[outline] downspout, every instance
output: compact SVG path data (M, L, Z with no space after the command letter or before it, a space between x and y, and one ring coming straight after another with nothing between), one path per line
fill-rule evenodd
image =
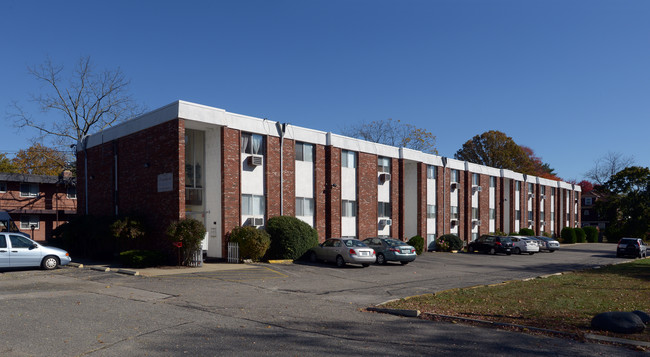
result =
M283 216L285 211L283 210L284 204L284 193L283 182L284 184L283 175L283 144L284 136L286 131L287 123L282 123L276 122L276 127L278 131L280 138L280 215Z
M84 187L85 195L84 193L85 205L85 215L89 215L88 198L88 173L87 162L88 164L87 157L87 140L88 138L86 134L81 140L82 148L83 146L84 156Z

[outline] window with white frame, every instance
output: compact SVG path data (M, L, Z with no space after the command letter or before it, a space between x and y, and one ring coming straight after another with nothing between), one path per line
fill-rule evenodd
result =
M314 214L314 202L313 198L308 198L296 197L296 216L313 216Z
M296 142L295 147L295 160L298 161L313 162L314 150L314 145L308 143Z
M265 197L260 195L242 194L242 215L253 216L265 216Z
M528 211L528 220L532 221L533 219L533 211Z
M495 176L490 176L490 187L496 188L494 187L496 187L497 179Z
M356 213L357 209L356 205L356 201L350 200L342 200L342 217L356 217Z
M379 157L378 160L378 172L383 173L390 173L391 166L390 159L386 157Z
M496 217L496 210L494 208L490 208L489 211L489 219L494 220Z
M520 210L516 210L515 213L515 219L517 220L521 220L521 212Z
M516 192L520 192L521 188L521 183L520 181L516 181L515 184L515 190Z
M436 167L432 165L428 165L427 168L427 178L430 179L436 179L437 177L437 172Z
M378 217L391 217L392 215L392 208L390 202L378 202Z
M451 172L451 178L450 178L452 183L458 183L459 181L460 176L459 174L459 170L452 169Z
M241 133L241 152L246 154L259 155L264 155L264 138L262 135L249 133Z
M427 205L427 218L430 219L435 219L436 217L436 205Z
M541 194L544 195L546 194L546 188L545 186L541 186L540 191Z
M346 150L342 150L342 167L351 168L356 168L356 152Z
M76 187L74 186L68 186L66 192L66 197L69 199L75 199L77 198L77 194Z
M20 186L20 196L23 197L37 197L39 193L39 187L37 183L21 183Z
M584 200L584 205L588 206L591 205L592 205L592 197L585 197Z
M540 211L539 216L540 221L543 222L545 221L545 211Z
M4 193L7 192L7 183L5 182L0 182L0 193Z
M28 230L33 228L31 227L34 226L34 229L40 229L40 221L39 216L33 215L24 215L20 217L20 228L24 230Z
M450 218L453 219L457 219L459 218L458 207L459 206L450 206Z
M472 176L472 185L475 186L479 186L480 180L480 175L476 173L473 173Z
M478 220L479 218L479 209L476 207L472 207L471 211L472 215L472 220Z
M529 193L533 193L534 191L534 184L532 183L528 183L528 191Z

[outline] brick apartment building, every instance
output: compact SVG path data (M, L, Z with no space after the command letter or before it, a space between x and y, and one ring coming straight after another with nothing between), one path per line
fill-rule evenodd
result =
M33 175L9 173L0 173L0 210L8 213L19 230L30 235L34 240L41 241L51 238L52 230L67 221L77 213L77 205L75 180L68 172L59 177L55 176ZM3 230L8 228L1 225Z
M292 215L314 226L322 240L328 237L347 236L362 238L374 236L391 236L403 239L420 234L430 245L437 236L447 233L456 234L466 241L497 230L509 233L525 227L555 235L565 226L576 227L580 224L580 186L569 184L442 157L408 149L388 146L319 131L246 116L188 102L179 101L91 136L77 145L78 207L81 214L107 215L134 214L147 217L154 225L155 234L161 235L171 221L186 217L194 217L205 223L207 231L204 247L210 257L223 257L226 253L226 235L232 228L243 225L263 226L270 216Z

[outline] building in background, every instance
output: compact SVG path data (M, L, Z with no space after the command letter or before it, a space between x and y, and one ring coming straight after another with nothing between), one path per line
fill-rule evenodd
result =
M69 220L77 214L76 183L70 172L66 171L58 177L54 176L35 175L8 173L0 173L0 211L6 211L14 222L19 231L29 234L34 240L43 241L52 237L52 230ZM3 224L0 229L11 229Z
M448 233L456 234L466 242L493 231L514 232L527 226L539 234L557 235L564 226L576 227L580 225L580 186L569 184L442 157L408 149L388 146L320 131L227 112L223 110L183 101L179 101L86 138L77 147L79 210L81 214L104 215L135 215L146 218L154 234L162 236L170 222L187 217L196 218L205 224L207 231L204 246L209 257L224 257L226 253L226 234L235 227L243 225L264 226L269 217L283 215L295 216L317 229L320 238L390 236L404 240L420 234L431 246L437 236Z

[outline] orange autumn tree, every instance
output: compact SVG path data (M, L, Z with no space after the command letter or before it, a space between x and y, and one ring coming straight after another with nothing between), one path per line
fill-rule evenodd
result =
M67 166L67 158L65 153L42 145L37 143L26 149L20 150L11 161L16 173L40 175L58 176Z

